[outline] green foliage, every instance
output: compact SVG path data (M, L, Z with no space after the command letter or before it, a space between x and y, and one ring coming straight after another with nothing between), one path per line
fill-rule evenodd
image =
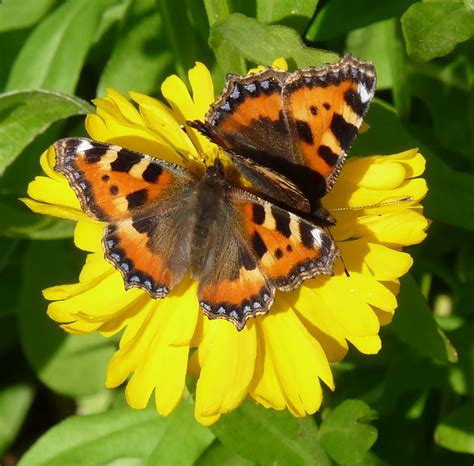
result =
M231 450L243 457L257 462L258 464L286 466L304 466L316 464L323 466L330 465L329 459L322 448L315 440L319 431L311 418L298 419L293 417L286 411L281 412L268 410L250 401L246 401L236 411L229 414L211 428L220 441Z
M416 61L425 62L437 57L445 56L453 50L457 44L470 39L474 34L474 11L468 2L437 2L417 3L411 6L402 16L403 29L407 44L408 55Z
M0 464L53 465L199 465L402 465L471 464L474 451L474 246L471 239L474 226L474 5L472 1L357 0L300 0L76 0L6 0L0 3L0 39L3 60L0 69L0 264L0 355L3 370L0 382ZM161 419L152 406L142 412L119 406L123 391L103 391L106 365L118 342L97 335L69 336L47 317L43 288L76 281L85 256L72 245L73 223L32 214L18 199L27 195L28 182L41 173L38 156L57 138L84 134L83 115L94 110L88 101L114 87L123 93L133 90L159 96L161 82L172 72L187 80L187 70L199 60L211 68L218 92L227 72L244 73L253 65L269 65L278 57L286 57L291 69L337 61L339 54L349 53L376 63L379 91L366 119L371 128L358 138L351 151L356 155L385 154L418 146L427 159L426 177L430 192L423 204L432 223L427 241L409 250L416 261L410 276L402 278L398 309L391 324L382 333L383 348L379 355L367 357L351 350L344 361L333 365L336 387L334 394L325 389L322 412L299 420L288 413L266 409L249 400L208 429L194 422L192 402L188 394L173 415Z

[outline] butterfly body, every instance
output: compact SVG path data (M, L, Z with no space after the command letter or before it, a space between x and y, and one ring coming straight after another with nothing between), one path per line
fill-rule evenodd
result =
M199 177L180 166L117 146L82 138L67 138L55 143L56 171L64 174L79 200L82 208L91 218L106 223L103 240L104 256L121 274L126 288L142 288L153 298L164 298L188 273L199 283L197 297L200 306L208 317L229 320L240 331L249 318L267 313L273 303L276 290L289 291L296 289L303 281L321 274L332 275L334 263L339 253L334 241L324 228L336 222L321 205L321 199L332 187L374 92L375 76L372 65L346 56L337 64L291 73L270 69L248 76L230 76L225 90L212 106L204 122L189 123L222 147L238 169L252 184L252 192L229 183L218 159Z

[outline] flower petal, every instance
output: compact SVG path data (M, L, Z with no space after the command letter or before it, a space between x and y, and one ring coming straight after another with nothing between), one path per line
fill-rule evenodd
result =
M210 321L205 318L204 325L204 337L197 351L201 370L196 389L196 399L195 414L197 419L215 416L220 413L227 412L237 407L246 395L248 387L252 378L255 364L257 339L254 322L248 322L242 331L237 332L232 324L223 320Z
M262 333L265 344L265 352L269 354L288 407L294 415L299 416L314 412L319 408L322 398L322 392L319 379L322 379L330 388L334 387L331 371L325 355L319 343L313 338L293 311L288 308L288 304L281 295L279 300L275 302L270 313L263 318L257 320L258 329ZM259 384L258 380L264 376L256 373L257 378L252 393L259 399L271 399L268 393L262 392L265 387L271 387L269 383Z

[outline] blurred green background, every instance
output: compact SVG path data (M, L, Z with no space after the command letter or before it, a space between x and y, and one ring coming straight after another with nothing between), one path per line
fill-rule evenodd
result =
M4 0L0 5L0 183L0 457L2 466L56 465L60 466L217 465L472 465L474 452L474 189L474 1L341 0ZM383 348L379 355L368 357L351 350L344 362L333 365L337 389L333 394L326 391L322 409L315 416L296 420L287 413L266 410L248 401L209 429L194 423L191 393L171 417L160 419L152 408L138 412L124 406L123 393L103 389L106 364L117 343L97 336L69 337L46 317L46 304L40 291L47 286L76 281L85 256L72 245L72 223L33 214L17 200L26 194L28 182L40 173L39 156L54 140L70 135L84 135L84 115L93 109L88 102L111 86L123 92L134 90L160 97L160 83L172 72L185 79L187 70L200 60L212 70L218 93L227 72L244 73L255 64L270 65L276 57L285 57L292 68L319 65L345 52L375 62L378 75L378 93L366 119L372 129L352 147L353 155L386 154L418 146L427 159L428 196L425 202L427 216L433 220L426 242L409 250L416 260L411 274L403 279L398 308L393 324L382 330Z

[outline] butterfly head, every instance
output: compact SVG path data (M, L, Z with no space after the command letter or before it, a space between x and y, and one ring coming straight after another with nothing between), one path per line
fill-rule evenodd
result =
M224 178L225 175L224 166L220 158L216 157L212 166L206 168L206 176L222 178Z

